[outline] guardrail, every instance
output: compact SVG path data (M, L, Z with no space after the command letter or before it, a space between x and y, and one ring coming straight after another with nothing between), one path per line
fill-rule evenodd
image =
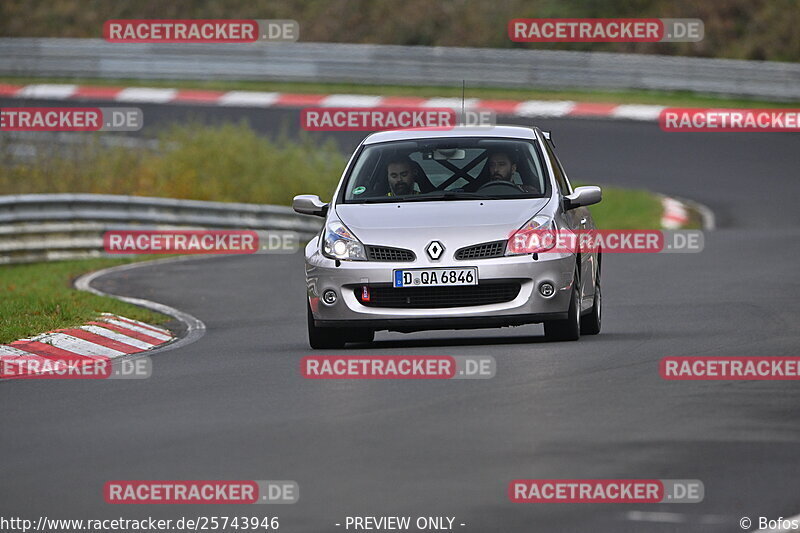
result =
M800 64L773 62L594 52L315 43L207 44L117 44L98 39L54 39L2 38L0 42L0 74L19 76L111 78L130 79L245 80L324 82L351 82L369 84L460 86L462 78L468 86L532 88L650 89L707 93L774 99L800 99Z
M269 231L294 231L302 238L310 238L319 231L321 218L296 214L291 208L282 206L186 200L115 195L85 194L31 194L24 195L0 196L0 264L5 264L109 256L103 252L103 234L108 230L185 229L247 229L262 233Z

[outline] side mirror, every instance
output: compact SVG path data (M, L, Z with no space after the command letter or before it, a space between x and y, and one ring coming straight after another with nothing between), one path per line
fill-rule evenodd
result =
M328 208L328 204L322 202L317 195L298 195L293 198L292 208L298 213L318 216L322 217L326 216Z
M572 194L565 197L565 210L573 209L578 207L591 205L599 203L602 199L602 192L600 187L594 186L584 186L575 188Z

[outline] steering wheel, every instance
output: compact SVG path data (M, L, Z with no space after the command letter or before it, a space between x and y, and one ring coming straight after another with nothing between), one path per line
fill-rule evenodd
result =
M513 188L516 193L518 193L521 191L520 187L512 182L508 181L500 180L495 180L482 184L475 192L485 192L484 189L488 189L493 187L508 188Z

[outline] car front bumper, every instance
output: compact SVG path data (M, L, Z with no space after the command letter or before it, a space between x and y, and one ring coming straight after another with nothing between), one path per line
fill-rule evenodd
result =
M513 256L468 261L444 261L434 264L423 261L400 263L361 261L340 261L338 267L335 261L325 257L311 246L306 258L306 272L309 301L316 327L369 327L377 330L386 329L400 331L494 327L532 323L566 318L576 261L575 254L540 253L535 261L531 255ZM410 308L373 307L362 304L356 296L356 290L363 286L386 286L392 283L394 269L433 268L458 268L477 266L479 283L513 280L520 282L520 290L515 299L506 302L458 307ZM555 293L549 297L542 296L537 288L546 281L555 287ZM326 290L334 290L338 296L334 304L326 304L321 297Z

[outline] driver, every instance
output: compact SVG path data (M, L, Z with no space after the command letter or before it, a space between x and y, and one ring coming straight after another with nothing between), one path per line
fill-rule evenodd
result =
M539 192L534 186L525 184L520 185L513 183L513 175L517 170L517 166L509 153L500 151L490 153L487 159L488 176L490 181L506 181L512 183L525 192Z
M407 156L398 156L390 159L387 164L387 178L390 190L386 196L398 196L416 194L415 186L417 178L417 168Z

